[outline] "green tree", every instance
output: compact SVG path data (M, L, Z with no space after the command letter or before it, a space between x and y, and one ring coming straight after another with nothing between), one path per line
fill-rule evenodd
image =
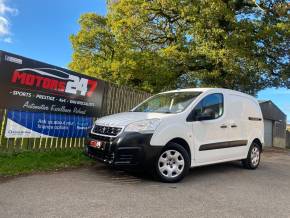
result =
M135 0L110 0L108 4L108 13L106 17L92 13L83 15L80 20L81 30L75 35L71 36L74 52L71 68L115 83L127 85L147 91L154 92L170 88L203 86L231 88L253 94L267 87L290 87L289 51L290 43L289 4L287 0L262 0L258 1L250 0Z

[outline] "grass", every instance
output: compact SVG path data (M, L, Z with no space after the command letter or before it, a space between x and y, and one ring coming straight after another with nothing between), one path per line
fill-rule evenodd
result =
M92 164L92 160L91 160L83 154L83 151L79 149L71 149L71 150L34 152L30 151L23 152L16 154L0 154L0 176L12 176L36 172L40 172L53 171L61 169L76 167L81 166L88 165Z

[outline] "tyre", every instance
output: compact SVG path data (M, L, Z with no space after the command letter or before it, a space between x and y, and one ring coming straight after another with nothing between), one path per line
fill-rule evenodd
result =
M188 152L180 145L175 143L169 143L163 150L157 158L155 162L155 166L156 176L163 182L171 183L178 182L183 179L188 172L190 165L190 160Z
M261 154L261 149L260 145L254 142L253 142L249 149L248 154L246 159L242 160L242 165L243 163L244 168L249 169L255 169L259 166Z

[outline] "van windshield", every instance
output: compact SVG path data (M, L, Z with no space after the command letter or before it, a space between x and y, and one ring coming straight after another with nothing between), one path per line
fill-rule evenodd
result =
M171 92L169 93L164 93L158 94L148 99L138 106L131 111L133 112L146 112L167 113L178 113L184 111L195 99L201 92Z

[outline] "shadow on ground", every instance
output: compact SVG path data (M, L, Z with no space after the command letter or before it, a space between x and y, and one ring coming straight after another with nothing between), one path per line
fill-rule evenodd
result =
M90 168L91 173L97 177L102 179L102 177L108 181L118 182L125 183L150 182L157 182L159 183L158 179L154 177L150 171L143 170L141 169L132 171L126 170L122 170L114 169L100 163L96 163L96 165ZM217 174L221 174L229 172L233 172L239 170L244 170L244 169L239 161L234 161L236 162L231 162L211 165L198 167L190 169L186 177L183 181L184 183L193 179L195 180L199 180L210 175L213 176Z

